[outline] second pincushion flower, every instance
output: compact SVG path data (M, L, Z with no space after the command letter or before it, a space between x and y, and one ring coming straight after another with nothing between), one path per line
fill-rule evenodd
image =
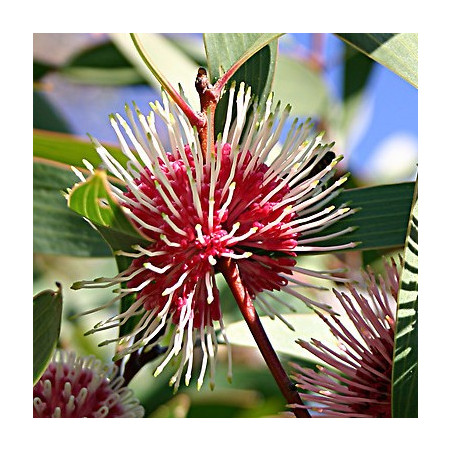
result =
M234 86L230 90L228 112L222 135L203 152L196 132L177 105L163 93L163 106L157 103L151 105L153 111L146 118L136 106L135 117L130 108L125 107L129 123L118 114L110 118L123 152L129 158L126 166L121 165L97 140L93 139L97 151L108 171L126 186L125 192L111 184L111 189L128 217L149 242L148 246L135 246L135 252L120 252L133 259L129 268L115 277L78 283L75 287L97 287L127 282L127 288L120 290L117 300L131 293L136 294L136 299L127 311L106 320L93 329L98 330L125 324L132 316L141 315L139 322L131 333L119 339L127 343L120 354L130 353L154 342L174 324L174 332L165 357L157 370L157 375L174 356L179 358L178 368L171 381L177 390L185 368L185 383L189 383L192 371L195 341L199 338L203 356L197 387L202 385L209 360L213 384L217 344L214 321L224 333L218 288L215 281L216 265L220 260L231 259L236 262L244 286L253 300L267 312L273 312L274 292L285 291L314 307L328 308L298 293L293 284L302 284L291 276L295 273L334 280L327 272L318 272L297 267L295 257L300 253L353 247L354 243L325 248L315 246L315 242L346 233L350 228L325 237L320 231L354 211L344 206L333 206L331 202L346 178L327 184L335 172L333 168L341 158L336 158L324 168L317 165L333 146L321 144L321 136L309 137L312 126L293 121L282 147L279 142L290 113L290 106L281 111L279 103L273 111L270 97L263 113L251 101L251 92L241 85L236 96ZM166 150L156 130L155 115L160 117L167 128L171 151ZM231 121L234 99L237 113L235 121ZM251 107L253 113L247 118L247 112ZM213 130L209 129L207 134L213 137Z

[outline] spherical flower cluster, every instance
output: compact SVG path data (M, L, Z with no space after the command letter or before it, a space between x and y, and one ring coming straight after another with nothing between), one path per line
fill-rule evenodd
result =
M33 416L39 418L98 418L105 417L110 418L143 417L144 410L129 388L123 386L124 378L117 376L118 368L114 365L107 366L93 356L85 357L77 357L73 351L69 353L62 350L56 350L53 359L33 389Z
M326 364L318 367L319 372L293 364L296 371L293 376L300 390L300 396L304 403L302 407L307 408L323 417L347 417L351 418L374 417L391 417L391 381L393 361L395 316L395 311L399 282L399 277L396 265L393 260L391 265L386 264L386 279L380 276L378 285L374 274L369 271L367 275L367 297L360 293L353 287L349 286L351 297L344 293L334 292L345 312L345 316L351 321L351 328L339 316L318 314L328 326L339 344L339 350L330 347L315 339L309 343L303 340L297 342Z
M135 105L135 114L126 106L129 123L118 114L110 117L124 154L129 159L126 166L121 165L97 140L93 139L97 151L108 171L125 185L125 192L111 184L112 190L129 219L149 242L148 246L135 245L134 252L125 251L118 253L133 259L129 268L115 277L81 282L76 287L97 287L127 282L127 287L120 290L117 300L131 293L136 293L136 300L127 311L117 315L96 326L96 330L122 325L132 317L142 314L133 332L119 339L129 344L122 349L122 356L155 342L174 324L175 328L166 355L157 370L156 375L176 356L180 358L178 369L171 381L178 388L184 368L186 385L190 381L195 343L198 338L203 354L198 386L202 384L209 359L212 385L217 344L214 322L218 324L226 342L218 290L215 278L216 265L220 260L233 259L238 267L243 284L256 305L273 316L276 312L272 305L277 291L286 291L311 306L326 307L298 293L293 284L301 284L293 276L295 272L310 276L334 279L328 272L317 272L297 267L297 253L354 247L353 242L331 247L315 247L316 242L350 232L350 228L323 237L320 231L353 212L350 208L331 204L346 176L330 184L339 157L328 160L327 165L318 165L330 151L332 144L321 145L321 135L310 137L311 124L306 125L294 120L283 145L278 144L290 114L290 106L281 111L279 103L272 112L272 97L268 100L263 111L251 102L251 91L242 84L236 95L234 86L230 89L228 110L223 133L203 153L197 134L179 108L163 93L163 106L156 102L147 118ZM166 150L156 129L155 115L160 117L167 129L172 152ZM237 113L235 121L231 121L234 99ZM208 136L212 138L214 130L208 129Z

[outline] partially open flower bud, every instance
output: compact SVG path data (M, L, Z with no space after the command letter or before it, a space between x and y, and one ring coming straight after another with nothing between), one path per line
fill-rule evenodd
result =
M129 388L123 387L124 379L117 375L118 369L116 365L105 365L93 356L85 357L77 357L75 353L56 349L53 359L40 379L33 388L33 416L40 418L60 417L65 418L92 418L107 417L112 418L143 417L144 410Z

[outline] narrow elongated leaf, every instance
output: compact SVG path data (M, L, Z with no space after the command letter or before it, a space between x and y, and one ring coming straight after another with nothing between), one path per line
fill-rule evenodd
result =
M408 183L394 184L346 190L333 200L333 204L337 206L347 204L352 208L360 208L357 212L345 218L322 232L322 236L341 231L348 227L358 227L355 231L333 239L315 243L319 246L330 246L350 242L361 242L354 250L403 247L407 230L414 189L414 183Z
M111 251L99 234L81 217L70 210L63 196L63 192L74 185L78 180L74 173L48 164L33 162L33 251L36 253L66 255L81 257L94 257L111 256Z
M60 70L60 73L75 83L92 85L111 86L130 85L145 84L146 82L142 76L133 68L119 68L105 69L94 67L68 67Z
M337 34L337 36L379 63L383 65L401 77L417 88L418 86L418 37L417 33L354 33L350 34Z
M359 109L363 95L371 70L375 63L365 55L354 48L350 46L346 46L344 58L343 100L342 106L343 112L341 123L341 130L346 134L355 116Z
M152 61L153 66L175 87L181 84L192 107L195 109L199 109L199 99L194 84L196 78L198 67L195 61L162 34L144 33L136 33L144 49ZM150 71L135 47L130 35L123 33L114 33L109 36L117 47L131 63L142 77L151 85L160 89L161 84Z
M418 323L417 319L418 309L418 204L416 199L411 215L411 219L405 246L404 263L401 275L401 285L399 289L394 351L394 360L392 380L392 411L393 417L413 418L418 416Z
M129 61L117 48L112 42L105 42L86 49L76 55L62 67L58 71L63 75L69 77L74 81L79 83L109 85L138 84L146 83L146 80L138 72Z
M236 33L205 33L204 38L209 74L213 85L229 68L240 63L243 64L232 77L237 83L243 82L252 89L252 94L258 97L262 103L265 102L271 90L275 71L277 52L277 38L282 34ZM215 114L215 133L217 134L223 130L227 108L228 96L223 96L218 105Z
M64 66L66 68L72 67L73 68L79 67L108 69L125 68L133 68L130 62L110 40L93 46L83 50L72 57Z
M59 338L61 322L62 308L62 294L60 285L57 282L57 291L46 290L36 295L33 299L33 385L37 382L44 372L51 359Z
M101 164L101 160L94 147L89 141L79 139L69 134L49 132L35 129L33 132L33 155L36 157L64 164L69 166L84 167L82 160L86 158L95 168ZM121 163L126 164L127 159L117 147L107 146L110 153Z

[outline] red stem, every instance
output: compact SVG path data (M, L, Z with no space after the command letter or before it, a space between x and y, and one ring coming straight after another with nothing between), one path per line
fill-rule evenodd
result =
M200 67L197 76L195 83L195 87L199 95L201 107L201 115L205 120L204 124L200 127L198 127L198 134L202 151L205 157L210 146L211 152L214 150L214 124L215 110L220 96L220 92L215 90L213 86L210 83L208 78L206 69ZM211 130L211 135L209 139L208 135L209 127Z
M181 109L186 116L192 126L195 126L198 130L204 127L206 123L205 118L201 115L192 110L192 109L178 93L174 90L168 93L174 101Z
M193 110L165 77L152 62L136 33L130 33L131 38L137 51L148 68L156 78L168 94L181 109L186 116L192 126L196 126L198 130L205 126L205 116L197 113Z
M221 91L223 88L234 74L241 66L244 62L245 61L237 61L237 62L233 64L225 74L219 79L217 81L213 87L214 90L218 96L220 95Z
M227 282L254 338L261 352L263 357L273 376L282 394L289 404L303 404L294 384L290 380L282 366L271 344L256 312L253 303L241 281L237 265L229 258L222 258L217 265ZM292 408L296 417L305 418L310 417L308 411L302 408Z

